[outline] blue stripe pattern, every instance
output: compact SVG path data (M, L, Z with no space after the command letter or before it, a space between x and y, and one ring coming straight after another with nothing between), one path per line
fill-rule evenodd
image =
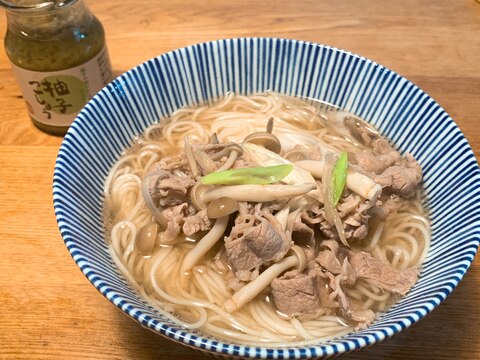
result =
M59 228L67 247L76 263L92 284L110 301L145 327L182 344L222 357L232 358L241 357L283 359L329 357L372 345L407 328L430 312L448 296L465 274L477 251L480 235L480 171L475 158L465 138L448 114L424 92L403 77L367 59L342 50L301 41L263 38L244 38L210 42L176 50L150 60L123 74L96 95L80 113L65 137L57 158L53 187L54 206ZM419 280L408 295L396 304L368 329L331 341L310 346L272 349L225 343L197 333L185 331L153 309L131 289L110 258L106 244L102 218L103 185L110 169L133 138L150 125L168 116L177 108L207 101L224 95L230 91L242 94L262 92L267 90L325 101L365 118L391 139L401 152L411 152L424 168L425 206L429 209L432 226L432 245Z

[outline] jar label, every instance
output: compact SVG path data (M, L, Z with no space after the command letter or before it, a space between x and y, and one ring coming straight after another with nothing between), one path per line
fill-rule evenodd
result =
M12 63L12 67L26 104L30 116L37 121L45 125L63 127L69 126L83 107L95 94L112 80L112 73L106 47L90 60L83 64L72 68L59 71L41 72L26 70Z

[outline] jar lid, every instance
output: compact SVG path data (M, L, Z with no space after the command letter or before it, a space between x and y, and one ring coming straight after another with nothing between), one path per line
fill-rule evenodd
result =
M69 6L78 1L79 0L55 0L51 1L31 0L33 1L26 0L20 1L0 0L0 7L4 7L7 11L20 12L39 12L48 11L54 9L63 8Z

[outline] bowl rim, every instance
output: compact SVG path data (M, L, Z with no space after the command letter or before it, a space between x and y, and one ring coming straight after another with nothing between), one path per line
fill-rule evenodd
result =
M213 340L198 335L187 330L175 329L143 313L126 299L116 294L114 289L109 288L108 284L98 278L94 271L85 262L85 258L76 256L75 247L68 244L71 240L66 238L66 230L62 223L64 219L60 214L60 200L62 195L58 195L58 190L62 188L62 184L56 178L56 174L62 171L59 167L61 151L70 144L73 134L77 129L78 124L86 121L81 116L77 116L62 142L55 164L53 184L53 202L57 223L64 242L70 254L77 265L93 286L108 300L129 317L133 319L143 327L173 341L202 352L234 358L281 358L288 359L330 357L359 350L373 345L389 338L419 321L441 304L452 291L457 287L469 268L478 249L480 240L480 233L476 234L476 242L473 246L473 255L466 262L465 266L458 270L458 276L449 283L449 288L445 288L444 294L435 300L414 318L396 325L388 324L390 331L375 330L376 334L366 339L360 335L356 340L348 340L353 342L354 346L347 346L336 342L341 340L347 335L314 345L288 345L280 347L248 345L239 343ZM480 173L478 163L470 145L464 135L450 116L430 95L406 78L392 70L372 60L352 52L334 47L313 42L286 38L268 37L234 37L202 42L172 50L147 60L130 69L119 76L106 86L89 101L85 107L93 106L91 101L99 98L99 94L111 91L110 87L115 84L132 75L138 68L154 62L157 59L177 53L210 44L232 43L239 41L260 40L297 44L301 46L312 46L340 53L378 67L394 76L401 79L432 101L448 118L458 130L461 135L461 140L465 141L470 157L476 161L476 170L475 179L478 186L480 182ZM151 307L149 303L144 300L144 306ZM350 334L358 334L354 331ZM80 113L84 112L83 108Z

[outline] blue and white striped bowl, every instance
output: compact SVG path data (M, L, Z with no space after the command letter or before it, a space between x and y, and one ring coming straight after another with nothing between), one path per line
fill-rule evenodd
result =
M372 345L407 328L430 312L448 296L465 274L478 248L480 233L480 172L475 158L465 138L450 117L434 100L405 78L369 60L345 51L310 43L292 40L247 38L217 41L196 45L171 52L150 60L122 75L97 94L80 113L68 132L59 152L55 169L53 187L55 212L60 230L66 245L76 263L91 282L106 298L142 325L177 342L217 355L259 358L304 358L327 357ZM219 341L187 332L152 309L131 289L110 258L105 241L102 215L104 182L110 169L122 152L147 126L172 113L175 109L222 96L230 91L242 94L262 92L267 90L325 101L350 111L369 121L394 142L399 149L413 154L424 170L425 203L430 213L433 240L420 279L409 294L366 330L312 346L276 348L253 347Z

